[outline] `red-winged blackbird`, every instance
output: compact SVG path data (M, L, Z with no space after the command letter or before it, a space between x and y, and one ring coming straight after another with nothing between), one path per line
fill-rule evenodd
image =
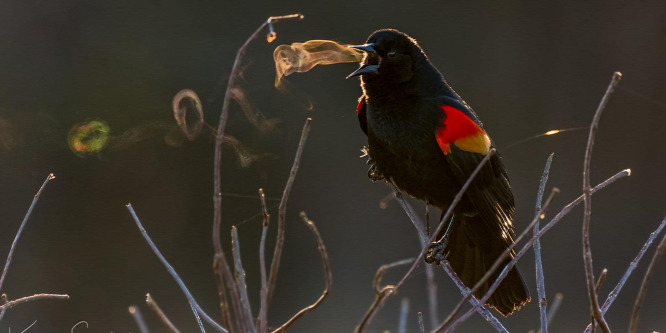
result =
M450 87L413 38L397 30L387 29L374 32L365 45L351 46L366 52L362 66L348 77L360 76L363 94L358 103L357 112L362 130L368 135L369 157L372 165L369 174L374 180L383 178L412 196L446 211L459 190L492 146L491 141L471 107ZM514 200L506 170L499 156L495 153L482 169L455 208L453 217L438 238L444 254L454 270L469 288L475 285L505 249L513 243L514 231L513 224ZM515 266L488 300L487 304L506 316L530 301L529 293ZM499 273L498 271L475 295L480 298L484 295ZM431 257L429 261L438 261Z

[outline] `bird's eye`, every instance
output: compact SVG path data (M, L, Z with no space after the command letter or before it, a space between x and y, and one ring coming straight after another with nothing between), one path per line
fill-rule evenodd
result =
M396 51L395 50L391 50L387 53L388 57L392 57L391 58L395 56L396 55Z

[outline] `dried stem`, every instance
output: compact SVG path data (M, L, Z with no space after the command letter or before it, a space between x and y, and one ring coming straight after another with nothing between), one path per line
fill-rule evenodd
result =
M537 290L537 295L539 303L540 315L541 332L547 333L547 327L548 323L547 314L547 301L545 287L545 283L541 253L541 247L540 240L537 240L534 244L535 259ZM551 153L547 160L539 185L535 210L537 215L537 221L534 226L533 233L534 234L538 233L540 227L538 222L541 218L540 212L542 208L542 200L548 178L551 165L554 153Z
M2 304L5 304L9 302L7 294L4 293L0 295L0 298L2 302ZM6 312L6 309L2 308L4 309L0 310L0 322L3 319Z
M241 298L241 301L243 317L247 331L252 333L256 332L253 320L249 298L247 292L247 287L245 277L246 275L242 264L238 234L237 228L233 225L231 230L232 244L232 256L233 256L236 287ZM243 320L240 317L239 315L239 320Z
M404 296L401 300L400 307L399 319L397 333L406 333L407 331L407 320L409 309L410 301L409 303L409 298L405 297Z
M267 279L265 257L265 245L269 223L270 216L266 204L264 191L261 188L258 190L261 203L263 219L262 226L262 231L259 249L259 257L261 281L260 302L260 309L258 317L258 332L263 333L267 332L267 314L266 310L267 302Z
M600 273L600 274L595 285L595 292L598 294L600 290L602 284L606 276L608 271L607 268L604 268Z
M199 316L200 314L208 324L214 327L217 331L226 333L229 332L217 323L203 311L187 288L185 284L173 267L168 262L154 243L141 223L131 204L128 203L126 206L133 218L142 235L153 251L172 277L177 283L187 298L193 311L193 313L198 323L201 332L206 332Z
M128 307L128 312L131 314L135 321L141 333L149 333L149 330L147 325L145 321L139 308L133 305Z
M592 150L597 129L601 114L607 103L615 87L618 83L622 76L620 72L615 72L609 85L595 113L590 127L584 162L583 177L584 215L582 229L583 258L584 258L586 278L590 302L591 314L604 333L609 333L610 331L599 306L598 295L595 291L595 282L589 233L590 228L591 210L591 197L590 170Z
M281 201L278 210L278 227L275 247L274 250L268 282L266 301L266 312L268 310L274 289L280 264L284 240L287 202L297 173L299 168L301 158L304 148L311 126L312 118L307 118L302 131L299 143L288 179L284 189Z
M630 264L625 273L620 280L616 286L611 292L606 299L602 307L601 306L602 313L606 313L616 298L631 274L636 267L655 239L659 235L666 225L666 217L660 224L656 231L651 233L648 239L632 262ZM584 333L590 333L592 328L589 324Z
M376 294L373 302L354 332L362 332L367 324L369 323L371 317L374 313L382 300L386 298L386 295L392 293L396 289L394 285L381 286L381 281L385 272L390 269L398 266L410 264L414 261L414 258L408 258L380 266L377 270L373 282L373 288Z
M444 222L449 219L454 209L473 180L481 169L487 162L494 153L495 155L496 151L493 147L480 162L462 187L459 191L441 220L437 228L429 240L426 244L430 244L435 241L437 236L442 230L445 224ZM375 313L382 308L387 298L392 292L387 292L376 298L361 322L356 328L356 332L361 332L370 322ZM427 245L423 247L418 256L413 262L410 268L396 285L391 290L396 290L403 285L423 259L428 249Z
M159 306L154 300L148 292L146 295L146 303L149 308L156 314L169 330L173 333L180 333L180 332L167 316Z
M216 135L214 158L214 193L213 197L214 205L213 238L213 244L215 253L213 267L216 277L221 305L222 316L229 325L229 312L226 298L225 287L230 289L232 303L235 303L235 310L238 310L239 297L232 286L230 270L223 250L220 238L221 220L221 157L225 131L228 118L230 100L232 96L231 91L235 88L237 80L240 76L241 63L250 42L256 38L262 30L268 26L272 32L272 22L276 22L283 19L302 19L304 15L298 14L292 14L283 16L269 17L267 21L263 22L238 50L236 56L229 78L225 93L219 122Z
M37 294L20 298L15 300L9 301L4 304L0 306L0 310L4 311L12 308L18 305L26 303L31 301L43 299L49 299L66 300L70 298L68 294L47 294L41 293L43 294Z
M12 244L1 276L0 277L0 291L1 291L5 279L15 250L17 245L18 240L39 198L42 192L45 188L49 181L55 178L54 174L50 173L39 189L35 195L31 204L16 234Z
M510 263L506 265L502 272L493 285L496 288L503 278L502 275L507 273L535 242L538 239L555 225L577 205L583 201L583 194L567 205L554 217L536 234L527 242L515 256ZM592 194L604 188L608 185L623 177L630 175L631 171L627 169L617 173L592 189ZM474 306L458 320L456 326L458 325L471 316L472 312L477 306ZM534 220L516 240L516 243L531 229L536 222ZM491 287L481 300L481 304L487 300L494 290L492 286ZM453 318L463 303L462 300L449 317ZM446 321L441 327L442 330L447 324ZM453 326L449 328L449 331L456 327ZM543 211L546 206L545 204L541 211ZM474 293L474 287L471 292Z
M429 315L430 319L430 323L431 327L435 327L439 321L438 316L438 301L437 294L438 286L436 282L434 269L432 265L426 265L425 268L427 284L427 291Z
M418 318L419 330L420 333L425 333L425 331L423 319L423 314L420 312L417 313Z
M654 269L656 265L659 261L663 253L666 248L666 234L662 239L657 248L654 254L642 281L641 285L640 290L636 299L632 313L629 328L629 333L635 333L637 329L637 326L640 313L647 291Z
M321 236L313 221L308 218L304 211L299 214L303 220L312 232L316 240L323 264L323 268L325 276L325 288L320 297L312 304L302 309L285 323L272 333L283 332L293 324L297 320L304 315L312 311L318 307L328 295L332 286L332 273L330 267L330 263L326 249Z

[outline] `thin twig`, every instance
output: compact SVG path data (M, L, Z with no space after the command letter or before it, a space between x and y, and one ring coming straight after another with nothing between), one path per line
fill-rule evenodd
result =
M133 218L142 235L155 254L165 267L174 280L175 280L187 298L193 311L201 332L206 332L199 316L200 314L205 321L216 329L217 331L226 333L229 332L217 323L202 310L178 274L161 253L148 234L139 219L131 204L129 202L126 206Z
M378 305L382 300L386 298L386 295L392 293L394 290L395 286L391 285L381 286L381 281L385 272L388 270L401 265L405 265L409 264L413 262L414 258L407 258L391 263L380 266L377 270L374 277L373 282L373 289L376 295L371 305L358 326L354 332L362 332L368 322L369 323L370 319Z
M400 310L398 326L397 333L406 333L407 324L407 320L409 309L409 298L405 297L404 296L401 300L400 306Z
M169 330L173 333L180 333L180 332L167 316L151 296L148 292L146 295L146 303L149 308L156 314Z
M547 327L548 323L547 318L547 301L545 287L545 283L542 260L541 253L541 247L540 240L537 240L534 244L536 274L537 288L537 296L539 301L541 332L547 333ZM547 160L539 185L535 210L537 215L537 221L534 226L533 233L534 234L538 233L540 227L539 224L541 217L540 213L542 208L542 200L548 178L551 165L554 153L551 153Z
M268 284L266 300L266 312L268 310L276 282L281 259L284 240L287 202L299 167L301 158L304 148L311 126L312 118L307 118L303 128L296 153L288 179L284 189L278 212L278 227L275 247L268 280Z
M617 297L626 282L633 271L637 266L639 262L642 258L658 235L659 235L666 225L666 217L660 224L656 231L651 233L648 239L632 262L631 262L629 266L620 280L616 286L611 292L606 299L601 309L603 314L605 314ZM585 331L585 333L591 332L591 325L588 325Z
M247 293L247 287L245 277L246 275L242 264L238 234L237 228L233 225L231 229L232 245L232 254L234 263L234 267L236 286L241 299L242 311L243 309L245 315L244 318L246 320L245 327L247 327L247 332L256 332L255 327L252 321L252 313L248 294Z
M647 291L652 275L656 265L659 261L663 253L666 248L666 234L662 239L657 248L648 267L641 284L640 290L636 299L632 313L630 321L629 329L629 333L635 333L637 329L637 326L640 313Z
M236 81L240 76L241 63L250 42L256 38L262 30L268 26L272 29L272 22L276 22L283 19L302 19L304 15L298 14L270 17L258 27L256 31L252 34L238 50L236 56L229 78L225 93L219 122L216 135L214 158L214 189L213 193L214 209L213 234L213 243L215 253L213 267L216 277L221 305L222 316L229 325L229 312L226 298L225 287L230 288L233 283L231 283L231 274L229 268L222 246L220 238L221 220L221 157L225 131L228 118L230 100L232 96L231 92L235 87ZM234 288L230 289L232 303L236 305L235 309L238 310L239 297Z
M41 293L43 294L37 294L20 298L15 300L10 301L0 306L0 310L7 310L12 308L15 306L26 303L32 301L42 299L49 299L66 300L70 298L68 294L47 294Z
M273 333L283 332L293 324L297 320L304 315L312 311L318 307L328 295L332 286L332 273L330 267L330 263L326 249L321 236L313 221L308 218L304 211L299 214L303 220L310 229L315 237L322 260L325 277L325 288L320 297L312 304L302 309L280 327L272 332Z
M4 293L0 295L0 298L2 302L2 304L5 304L9 302L8 297L6 293ZM0 322L3 319L6 312L6 309L2 308L4 309L0 310Z
M428 301L428 307L429 311L430 323L431 327L435 327L439 323L438 314L438 299L437 294L438 286L436 282L434 269L432 265L426 265L425 267L427 287L428 295L427 293Z
M529 232L539 220L541 215L545 212L555 195L560 192L558 188L553 188L545 203L532 221L514 241L509 247L504 250L482 277L471 289L469 293L464 296L447 318L435 331L440 331L449 327L447 331L451 331L464 320L462 317L452 324L453 319L455 318L466 302L473 298L473 296L481 287L485 285L490 278L503 263L504 259L511 258L510 263L505 266L494 282L488 289L483 297L479 301L479 303L475 304L469 312L465 314L465 319L471 314L471 310L475 310L485 303L494 292L512 267L516 264L521 255L516 254L512 259L511 254L516 246L522 239L526 237ZM538 238L535 234L531 240L535 242ZM521 251L528 249L527 244ZM533 244L527 243L531 246Z
M139 308L133 305L129 306L128 310L134 319L141 333L149 333L149 330L147 325L145 321Z
M425 333L425 331L423 319L423 314L420 312L417 313L419 328L419 332L421 333Z
M618 83L622 76L620 72L615 72L607 89L595 113L590 127L588 139L584 161L583 174L584 215L582 229L582 235L583 253L585 272L588 290L588 296L590 300L590 310L592 315L604 333L609 333L610 329L601 312L598 300L598 295L595 291L595 282L589 233L591 216L591 197L590 170L592 150L597 129L601 114L607 103L615 87Z
M39 198L42 192L50 180L54 179L55 177L53 173L50 173L37 192L34 197L32 202L29 207L27 212L16 234L12 244L1 276L0 277L0 291L2 291L2 287L5 279L15 250L17 245L18 240Z
M496 151L493 147L480 162L454 198L447 211L433 234L427 244L430 244L435 241L437 236L442 230L445 224L444 222L449 219L454 209L473 180L481 169L496 152ZM380 299L376 299L371 306L361 322L357 327L355 332L361 332L367 324L369 324L372 318L377 311L382 308L387 298L392 292L383 294ZM424 245L418 256L413 262L410 268L396 285L392 288L393 292L403 285L423 259L429 247Z
M488 291L480 301L480 304L484 303L496 288L508 272L533 244L538 239L555 225L577 205L583 201L583 194L567 205L554 217L536 234L532 237L505 267ZM592 189L592 194L621 178L630 175L631 170L626 169L617 173ZM471 309L457 320L455 326L453 325L449 328L449 332L469 317L477 306L473 306ZM517 243L532 227L535 221L534 220L516 240ZM454 311L448 316L452 319L457 313L462 306L463 302L461 301ZM446 321L439 329L445 328L448 323ZM515 245L515 243L508 249L512 249ZM475 291L473 287L472 294Z
M266 311L267 299L267 279L265 257L265 245L269 223L270 216L268 213L264 192L261 188L258 190L261 203L263 219L262 226L262 231L259 249L259 258L261 282L260 301L260 309L258 317L258 327L257 331L260 333L267 333L267 315Z
M422 248L430 244L430 238L426 232L424 224L418 217L411 205L408 204L404 198L401 192L396 185L391 182L386 183L393 191L395 198L406 213L417 231Z

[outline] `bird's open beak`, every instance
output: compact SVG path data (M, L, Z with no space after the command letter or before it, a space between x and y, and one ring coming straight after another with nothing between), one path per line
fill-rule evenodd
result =
M361 64L360 68L355 71L345 78L349 78L361 75L372 73L376 74L378 70L378 64L372 64L368 61L369 59L369 55L367 55L364 63ZM369 44L348 46L348 47L364 51L367 53L375 53L374 43L367 43Z

